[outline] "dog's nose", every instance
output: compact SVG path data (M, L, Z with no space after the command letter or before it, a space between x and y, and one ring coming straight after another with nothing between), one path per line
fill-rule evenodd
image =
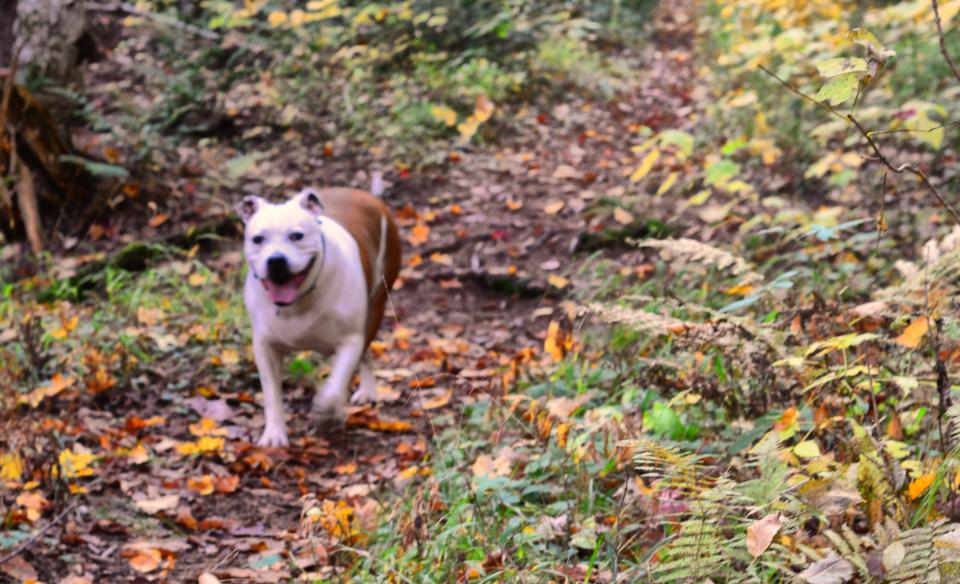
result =
M279 280L289 277L290 275L289 265L285 256L280 254L276 254L269 257L266 262L268 278Z

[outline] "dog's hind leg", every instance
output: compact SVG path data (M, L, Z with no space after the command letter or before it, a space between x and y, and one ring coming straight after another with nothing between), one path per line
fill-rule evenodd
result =
M359 367L359 387L353 394L350 401L354 403L363 403L375 401L377 391L376 388L376 382L371 365L371 360L368 353L361 360Z

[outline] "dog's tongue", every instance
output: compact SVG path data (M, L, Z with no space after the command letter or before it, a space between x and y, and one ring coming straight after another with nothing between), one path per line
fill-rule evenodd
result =
M262 280L264 286L272 302L276 304L289 304L295 301L300 287L304 279L301 274L282 283L278 283L268 279Z

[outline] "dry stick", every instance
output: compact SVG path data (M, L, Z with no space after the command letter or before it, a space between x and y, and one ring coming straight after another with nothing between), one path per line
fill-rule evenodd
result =
M948 66L956 79L960 82L960 71L950 55L947 49L944 32L942 27L938 4L938 0L931 0L931 3L935 18L935 22L938 34L940 50Z
M48 531L52 527L58 523L69 513L76 507L76 502L72 503L43 527L24 540L9 552L0 558L0 566L11 560L25 550Z
M797 89L765 67L760 64L759 68L768 75L776 79L779 83L792 92L816 105L834 116L852 123L866 140L875 154L876 158L868 158L868 160L878 161L891 171L898 174L909 173L917 177L953 217L957 224L960 225L960 214L944 197L932 183L924 172L918 168L907 163L895 167L881 151L871 135L852 114L841 114L826 104L818 101Z

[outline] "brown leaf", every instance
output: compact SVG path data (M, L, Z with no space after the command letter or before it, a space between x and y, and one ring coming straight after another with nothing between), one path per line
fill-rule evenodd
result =
M768 548L777 532L778 532L782 525L779 513L772 513L756 521L747 528L746 539L747 548L752 557L757 558Z
M431 398L422 400L420 406L421 409L426 410L438 409L446 405L450 402L452 395L452 390L448 389L447 390Z

